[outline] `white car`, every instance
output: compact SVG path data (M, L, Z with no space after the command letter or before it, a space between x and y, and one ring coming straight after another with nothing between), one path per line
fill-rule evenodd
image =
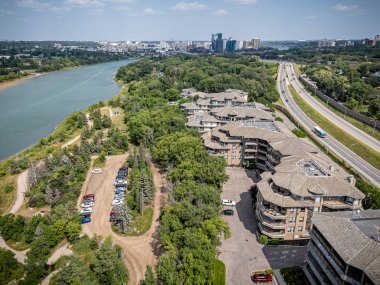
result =
M93 208L86 208L82 210L81 209L81 214L91 214L93 212Z
M94 202L84 202L86 203L82 203L81 207L83 208L87 208L92 207L94 206Z
M112 206L119 205L123 205L124 203L124 201L119 199L116 199L112 201Z
M102 172L103 171L99 168L96 168L92 170L92 173L95 174L101 174Z
M222 201L222 205L225 206L236 206L236 202L232 200L227 199L223 199Z

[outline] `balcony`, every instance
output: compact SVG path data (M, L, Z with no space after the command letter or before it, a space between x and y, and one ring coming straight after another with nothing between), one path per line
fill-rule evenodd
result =
M265 148L260 147L256 150L260 152L265 153L265 157L267 153L267 149Z
M260 210L263 215L275 220L286 220L287 218L286 214L282 214L272 209L266 209L262 206L260 206Z
M259 211L256 211L256 215L260 223L265 226L274 229L285 229L286 224L282 222L276 222L270 219L264 218L262 216Z
M273 162L277 164L280 162L280 159L276 158L273 156L269 154L267 154L267 158Z
M257 142L246 141L245 144L247 146L256 146L257 144Z
M344 201L334 200L324 200L323 202L323 206L325 206L327 208L335 210L336 209L352 209L352 210L356 209L360 209L362 208L360 204L356 205L345 203Z
M261 154L258 154L257 158L263 161L266 161L266 156Z
M339 276L333 269L331 265L325 258L320 255L314 247L309 244L307 247L310 253L318 263L324 270L323 272L333 284L340 284L342 283L340 279L336 278ZM356 284L354 285L358 285L360 284Z
M249 155L245 154L244 157L244 159L250 160L251 159L255 159L255 155L247 154Z
M257 162L256 165L256 167L264 171L267 171L267 169L265 165L266 164L264 164Z
M271 238L283 239L285 234L285 231L272 231L269 229L267 229L260 224L262 223L258 223L259 229L260 227L260 232L265 235Z

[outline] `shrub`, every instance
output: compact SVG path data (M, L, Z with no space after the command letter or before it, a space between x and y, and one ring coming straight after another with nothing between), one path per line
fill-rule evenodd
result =
M13 191L15 189L14 185L10 184L6 184L8 185L5 185L4 189L5 193L9 193Z
M270 245L278 245L280 243L278 239L270 239L269 242Z
M264 235L260 235L260 238L259 239L262 244L267 245L269 241L268 237Z
M300 138L304 138L306 137L306 133L299 129L296 128L291 131L296 135L296 136Z
M276 116L275 121L283 122L283 119L281 117L277 117Z

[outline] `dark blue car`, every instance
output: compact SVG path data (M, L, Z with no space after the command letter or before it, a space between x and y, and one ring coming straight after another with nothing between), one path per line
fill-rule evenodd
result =
M91 218L89 217L85 217L81 220L81 224L85 224L91 222Z

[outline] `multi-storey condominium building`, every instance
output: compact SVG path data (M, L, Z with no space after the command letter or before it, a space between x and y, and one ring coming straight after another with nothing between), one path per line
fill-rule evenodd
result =
M252 166L263 171L260 182L256 184L256 200L255 211L261 233L273 238L287 241L308 239L311 224L310 219L314 213L324 211L352 210L361 208L361 202L366 196L354 186L355 180L341 169L337 168L330 160L311 144L285 133L285 128L280 128L281 124L271 121L246 120L233 122L217 127L210 132L202 135L205 146L209 152L215 155L224 157L228 165L239 165Z
M232 107L233 106L228 106L211 109L208 113L199 113L192 115L188 116L187 121L187 126L189 127L196 128L202 133L211 131L215 128L226 124L230 122L246 120L265 121L274 121L274 117L269 113L263 110L268 108L260 104L256 103L248 103L244 105Z
M226 106L241 106L248 102L248 93L238 90L233 89L229 89L225 91L220 93L210 93L210 94L202 92L194 92L190 94L186 93L188 97L199 97L197 101L188 103L181 104L181 108L187 112L190 116L191 114L207 112L211 109Z
M304 270L311 284L350 284L354 285L365 284L371 285L380 284L380 210L368 210L364 211L323 213L318 213L313 216L312 221L313 225L308 246L308 253L306 259L306 265Z

